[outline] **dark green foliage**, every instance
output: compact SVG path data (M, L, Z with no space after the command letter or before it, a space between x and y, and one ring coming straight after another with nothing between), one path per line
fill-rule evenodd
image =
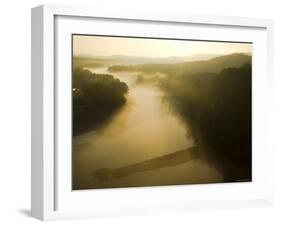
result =
M120 82L120 79L115 79L112 75L104 74L94 74L87 70L78 68L73 71L73 131L74 135L85 131L86 130L96 128L101 125L117 110L124 104L126 100L124 95L128 92L128 86L124 82Z
M221 73L207 73L195 74L177 75L171 76L162 82L162 88L168 93L168 99L172 104L177 112L179 112L182 118L193 125L195 137L203 156L216 164L224 174L225 181L247 180L251 178L251 64L247 64L239 68L231 68L223 70Z
M198 116L198 127L206 146L210 148L210 152L207 152L209 158L215 160L225 173L225 179L228 181L239 180L243 180L251 178L251 108L251 65L248 64L238 69L227 69L217 76L217 77L210 92L211 100L206 102L202 106Z

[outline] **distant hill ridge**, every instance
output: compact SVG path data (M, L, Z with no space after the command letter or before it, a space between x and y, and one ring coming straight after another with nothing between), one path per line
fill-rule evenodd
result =
M126 64L124 65L133 64L151 64L149 63L158 64L172 64L185 62L190 61L204 60L208 60L215 57L220 56L219 54L192 54L194 55L183 56L179 56L157 57L153 57L135 56L121 55L101 56L79 55L74 56L75 61L76 60L88 62L97 62L111 65L114 64Z
M183 73L205 73L203 72L217 73L221 71L226 68L234 67L235 68L243 66L244 64L251 63L252 56L241 53L235 53L212 58L208 60L193 61L173 64L147 64L125 65L114 65L109 67L108 70L111 72L118 72L122 71L137 72L153 73L158 72L167 74L171 74L176 73L176 74Z
M223 55L225 56L220 56L213 58L207 61L211 62L215 62L220 63L224 62L235 65L235 64L239 64L241 67L241 64L245 64L245 62L247 62L251 61L251 55L240 53L232 53L234 54Z

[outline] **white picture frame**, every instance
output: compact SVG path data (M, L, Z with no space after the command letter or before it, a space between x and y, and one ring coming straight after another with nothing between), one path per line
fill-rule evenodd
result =
M32 187L31 213L33 217L43 220L49 220L137 214L170 211L181 211L199 209L245 207L249 207L271 205L273 201L272 158L273 153L268 147L266 141L266 119L273 77L273 24L272 20L248 18L194 15L110 10L67 6L43 5L32 9ZM61 65L69 65L71 56L69 54L69 35L75 31L92 33L88 25L93 23L97 26L104 20L109 21L109 30L98 30L107 34L118 34L118 31L113 31L114 23L125 23L119 26L129 26L143 22L148 29L142 36L149 36L150 26L159 24L169 27L171 32L166 35L175 36L176 26L199 26L202 32L196 36L196 31L193 38L212 39L223 39L229 41L231 36L236 40L247 40L257 44L254 49L253 70L254 79L253 84L253 139L254 173L253 182L243 185L239 183L223 185L212 184L208 185L190 185L136 188L111 189L73 192L69 189L71 156L68 152L71 145L68 139L58 135L57 129L65 125L58 109L69 109L68 87L71 67L64 69ZM57 105L62 103L61 99L65 101L66 105L62 107ZM61 130L69 130L71 125L67 125ZM217 32L208 31L208 27L216 29ZM129 36L134 34L134 29L131 29ZM159 36L164 35L159 31ZM61 85L63 80L65 86ZM181 34L187 38L186 34Z

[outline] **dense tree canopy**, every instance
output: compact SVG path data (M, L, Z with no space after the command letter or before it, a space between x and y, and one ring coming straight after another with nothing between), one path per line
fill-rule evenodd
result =
M190 74L169 76L162 83L162 87L167 93L168 99L174 108L182 117L185 120L193 126L195 135L198 145L201 145L202 156L211 160L217 162L218 167L222 168L226 181L233 181L234 178L244 179L251 178L251 73L251 64L247 64L239 68L229 68L224 70L220 73L212 73Z
M89 129L95 127L102 124L112 113L118 109L124 104L126 100L125 95L128 91L128 86L123 82L115 78L111 75L105 74L94 74L87 70L78 68L73 71L73 114L74 134L82 132L89 127Z

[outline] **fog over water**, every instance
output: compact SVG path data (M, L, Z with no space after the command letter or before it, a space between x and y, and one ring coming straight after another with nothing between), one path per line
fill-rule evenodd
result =
M73 137L73 172L75 184L74 188L92 188L111 187L134 186L138 186L166 184L179 184L221 182L223 177L212 167L199 159L191 160L185 163L174 166L167 167L141 172L133 173L127 176L104 181L96 179L92 173L101 168L117 168L162 156L181 150L187 149L194 146L194 140L189 128L171 110L167 102L163 100L164 94L158 87L151 84L140 85L135 83L138 73L119 73L114 73L113 76L126 83L129 87L126 104L119 110L103 128L84 133L80 135ZM88 68L94 73L108 73L105 68L96 69Z

